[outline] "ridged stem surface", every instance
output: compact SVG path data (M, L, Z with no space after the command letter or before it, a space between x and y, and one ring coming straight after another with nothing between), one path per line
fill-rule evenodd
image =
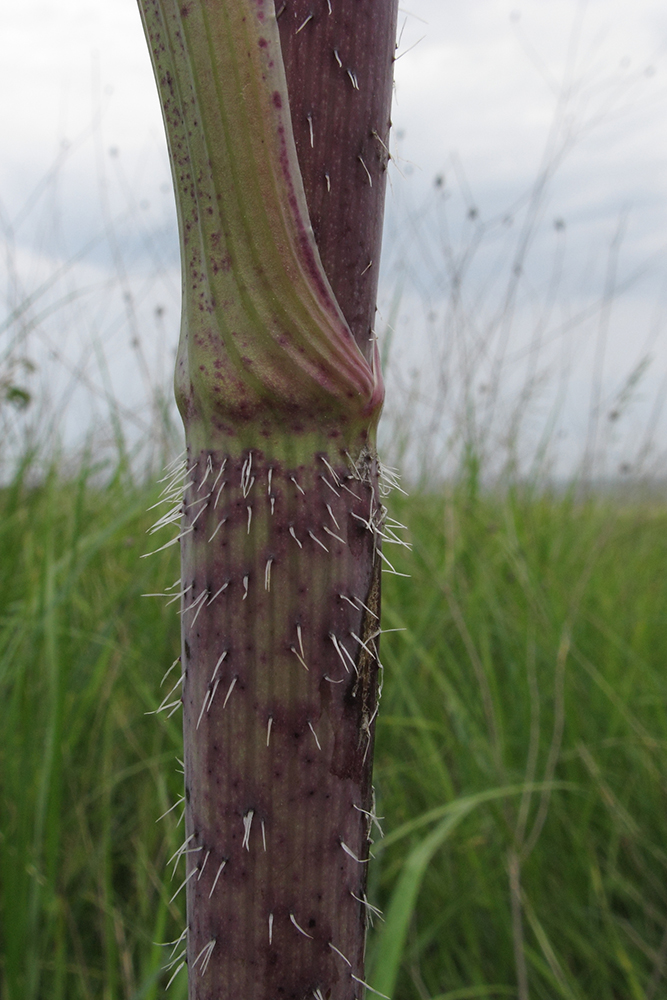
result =
M298 2L275 9L272 0L139 0L162 103L177 199L183 270L183 318L176 370L176 393L186 432L181 534L182 685L184 716L186 827L181 859L187 903L186 957L191 1000L351 1000L362 995L365 919L370 911L365 894L373 809L371 778L373 732L378 700L381 508L374 440L384 392L371 331L378 255L396 3L335 2L295 26ZM372 41L374 24L385 75L354 69L331 85L331 109L340 131L310 145L310 124L328 114L324 65L306 120L312 158L297 149L294 132L303 133L303 53L315 72L332 43L358 61ZM325 203L316 185L320 155L328 164ZM362 18L355 43L354 16ZM288 41L292 30L302 49Z
M186 514L182 580L189 588L183 615L185 765L188 896L188 951L192 997L318 997L359 997L366 917L365 890L373 806L370 770L377 691L377 642L379 619L379 560L372 557L376 537L367 524L378 516L374 462L366 459L356 471L332 452L318 454L312 462L298 464L253 450L244 457L206 451L191 471ZM204 975L195 959L210 942L215 943ZM214 490L212 482L225 466Z
M343 313L360 348L370 360L378 281L386 176L389 157L390 105L396 30L397 0L280 0L278 20L295 141L312 226L324 268Z

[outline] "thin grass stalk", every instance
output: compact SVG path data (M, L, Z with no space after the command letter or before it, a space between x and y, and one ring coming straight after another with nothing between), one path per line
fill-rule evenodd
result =
M177 889L187 892L187 925L183 948L191 998L360 997L364 981L365 894L373 807L371 768L378 693L382 509L375 441L383 389L373 328L397 3L324 0L315 10L296 2L275 8L272 1L139 0L164 112L177 200L183 268L183 320L176 370L176 396L186 430L187 457L166 492L178 502L182 488L181 547L182 687L185 755L185 839L179 854Z

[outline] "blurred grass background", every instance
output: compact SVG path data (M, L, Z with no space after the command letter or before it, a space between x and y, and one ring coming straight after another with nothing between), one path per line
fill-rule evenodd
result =
M661 496L537 489L518 483L496 490L482 489L473 462L451 484L390 498L392 516L407 525L412 551L395 546L395 568L411 578L384 576L384 627L391 630L382 640L385 685L378 725L375 783L385 839L376 836L369 899L384 911L369 938L369 981L398 1000L512 997L656 1000L667 995L667 830L666 791L667 509ZM122 461L104 471L85 455L75 470L56 460L46 470L28 453L0 493L0 880L1 975L4 1000L146 1000L162 996L169 974L161 971L169 952L153 942L176 940L183 926L182 895L174 903L165 865L180 843L179 808L155 823L182 795L180 714L151 716L161 697L160 681L179 650L177 611L141 594L161 591L180 575L175 547L143 561L157 488L136 479ZM185 997L185 973L178 975L169 994Z

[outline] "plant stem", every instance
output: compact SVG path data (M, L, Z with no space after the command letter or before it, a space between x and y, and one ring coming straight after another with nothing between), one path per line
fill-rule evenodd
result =
M187 891L187 957L191 999L358 998L364 981L365 891L373 807L371 776L374 724L378 701L380 572L379 543L384 509L379 499L375 433L384 394L372 328L377 277L396 5L346 0L314 12L294 2L283 10L280 35L273 0L139 0L166 122L178 208L183 270L183 319L176 373L176 394L186 431L182 534L182 648L186 811L185 870L177 884ZM304 66L318 83L308 94Z

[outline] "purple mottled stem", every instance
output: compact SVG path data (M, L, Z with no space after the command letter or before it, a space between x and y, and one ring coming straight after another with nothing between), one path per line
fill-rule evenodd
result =
M391 90L398 0L280 0L278 20L297 152L311 220L322 263L343 312L361 350L370 358L369 338L374 325L389 144Z
M163 109L177 200L183 271L183 317L176 371L176 396L185 425L187 449L182 528L182 635L186 823L181 882L187 896L187 957L190 1000L353 1000L363 994L367 872L373 808L371 777L374 724L379 693L380 540L383 509L379 496L375 436L384 393L375 344L370 338L377 278L396 8L395 0L313 0L313 10L294 0L276 10L272 0L139 0ZM309 91L303 67L315 78Z
M366 920L364 900L373 801L370 774L377 693L377 644L379 604L379 560L373 560L374 534L368 517L378 517L373 461L352 475L348 463L322 454L312 466L292 465L252 450L244 459L208 452L199 456L186 501L192 504L185 523L198 519L183 544L183 579L192 584L183 618L185 678L184 713L188 850L188 871L197 871L188 884L188 940L192 997L306 998L313 995L348 1000L359 995ZM199 489L209 457L216 476L226 459L223 477L206 502L206 513L198 518L196 502L209 491ZM193 961L209 941L216 942L205 976L193 968Z

